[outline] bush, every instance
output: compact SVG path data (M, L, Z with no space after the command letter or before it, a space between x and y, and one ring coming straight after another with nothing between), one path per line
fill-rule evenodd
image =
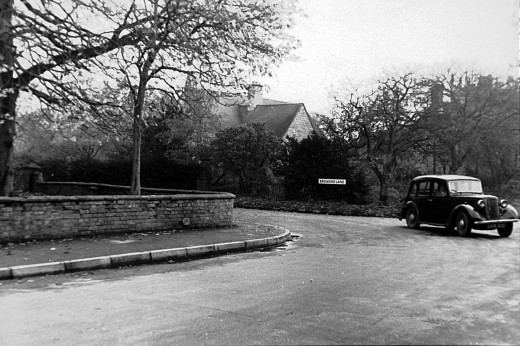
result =
M368 187L364 173L354 165L354 160L346 146L341 142L331 140L314 134L300 141L290 138L286 144L286 152L276 172L283 177L283 182L287 199L304 200L324 200L345 201L351 204L362 203L368 203L367 197ZM318 185L319 178L336 179L346 179L346 185Z
M237 196L235 200L235 207L242 208L260 209L293 212L321 214L352 216L379 217L385 217L394 218L399 216L401 204L395 204L388 206L383 206L378 204L360 205L350 205L345 203L330 201L323 201L315 202L309 201L305 202L301 201L281 201L252 197Z
M215 139L211 144L215 161L231 179L236 178L238 182L240 193L252 193L255 186L267 186L269 182L273 177L271 173L271 167L273 163L277 158L282 148L282 144L280 139L262 123L252 123L224 129L217 133ZM267 191L259 191L255 193L264 193Z
M38 164L42 167L43 176L45 181L90 182L129 186L131 181L132 163L130 159L103 161L93 159L69 161L62 159L49 159ZM196 165L180 164L160 158L153 158L142 161L141 166L141 183L143 187L181 189L196 189L198 177L203 173L203 169Z

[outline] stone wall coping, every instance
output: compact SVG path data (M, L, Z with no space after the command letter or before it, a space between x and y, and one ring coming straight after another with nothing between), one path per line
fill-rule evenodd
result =
M104 201L127 200L197 200L204 199L208 200L223 199L234 199L235 195L225 192L217 193L213 192L209 193L200 193L200 191L196 194L192 194L187 191L183 190L184 193L180 194L164 195L92 195L70 196L39 196L17 197L0 197L0 203L29 203L33 202L37 203L46 202L71 202L94 201Z
M43 182L38 182L38 184L43 185L69 186L91 187L91 189L102 188L109 188L126 190L130 191L130 186L107 184L101 183L79 182L60 182L47 181ZM157 192L163 194L175 194L179 193L200 194L219 194L223 192L207 191L192 190L172 189L166 189L156 188L142 187L141 190L143 192Z

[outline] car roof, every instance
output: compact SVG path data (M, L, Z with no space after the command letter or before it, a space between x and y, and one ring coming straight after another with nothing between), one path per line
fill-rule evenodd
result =
M434 178L435 179L439 179L448 181L455 180L473 180L480 181L480 179L474 177L459 175L425 175L421 176L418 176L413 179L413 181L425 179L430 179Z

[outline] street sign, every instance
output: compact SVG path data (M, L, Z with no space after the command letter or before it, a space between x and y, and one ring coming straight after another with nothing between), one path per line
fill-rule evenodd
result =
M346 185L346 179L319 179L319 184L325 184L342 185Z

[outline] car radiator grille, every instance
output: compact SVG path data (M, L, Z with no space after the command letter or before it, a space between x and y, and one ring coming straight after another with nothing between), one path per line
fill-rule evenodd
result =
M494 198L490 199L487 199L486 204L486 217L490 220L495 220L499 219L498 199Z

